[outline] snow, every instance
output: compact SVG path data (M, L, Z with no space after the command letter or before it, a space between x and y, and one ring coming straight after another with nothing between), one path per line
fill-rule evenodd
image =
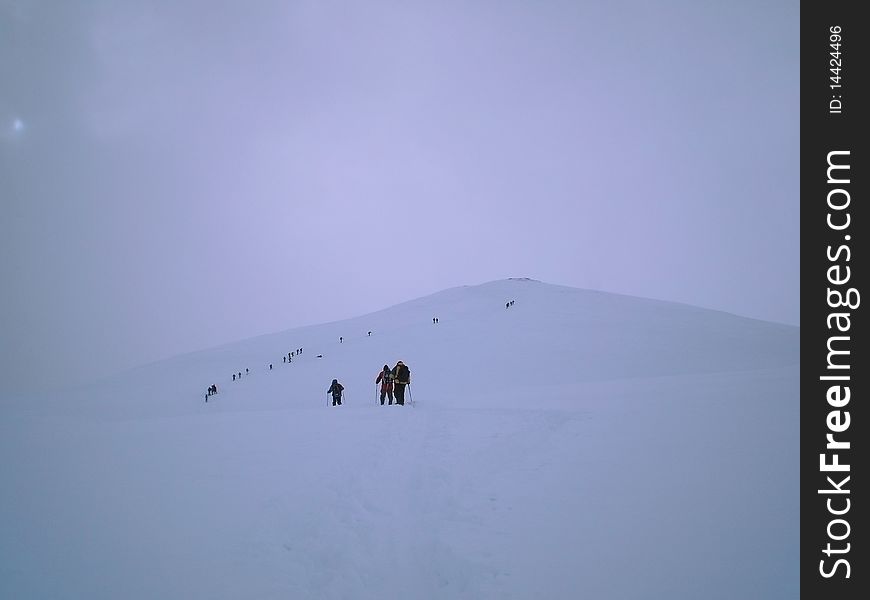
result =
M149 365L100 383L47 397L3 398L0 431L0 598L793 598L798 596L798 521L799 329L682 305L513 279L452 289L359 318L273 334ZM411 367L413 406L380 406L376 402L375 375L399 359ZM347 388L344 407L328 407L326 390L334 377ZM284 365L281 357L301 346L305 353ZM214 382L220 393L204 402L205 388ZM233 383L231 373L252 371Z

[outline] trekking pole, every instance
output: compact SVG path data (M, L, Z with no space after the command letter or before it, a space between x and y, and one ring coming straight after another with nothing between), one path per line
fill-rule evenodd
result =
M375 402L377 407L379 401L378 394L379 390L378 389L378 384L376 381L375 386Z
M411 405L415 405L414 404L411 391L411 386L410 381L407 385L408 392L409 396L409 401Z

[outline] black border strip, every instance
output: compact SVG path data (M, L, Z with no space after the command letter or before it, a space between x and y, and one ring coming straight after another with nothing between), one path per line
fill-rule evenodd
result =
M805 598L854 599L870 597L870 564L867 560L870 537L865 527L870 495L857 491L870 489L870 481L862 458L870 438L867 427L870 371L866 364L867 329L863 294L867 268L866 239L869 235L866 180L869 174L866 148L867 130L860 126L870 108L864 82L870 68L865 56L870 23L858 19L858 2L813 1L801 5L801 530L801 595Z

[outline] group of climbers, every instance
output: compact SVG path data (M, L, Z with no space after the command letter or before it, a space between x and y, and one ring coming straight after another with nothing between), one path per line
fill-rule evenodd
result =
M393 405L394 395L396 404L401 405L405 405L405 388L410 382L410 371L403 361L398 361L396 365L391 370L388 365L384 365L383 369L378 375L375 381L376 384L381 383L380 394L380 404L384 405L386 396L389 398L389 405Z
M405 405L405 389L410 383L410 370L401 359L392 369L385 364L383 370L378 373L375 381L376 385L380 384L380 404L384 405L387 400L389 405ZM332 406L341 406L345 387L334 378L327 391L332 397ZM288 353L282 358L285 364L290 363L303 352L302 347ZM208 388L206 395L206 402L208 402L208 397L217 393L217 386L213 385ZM242 372L232 374L232 381L242 380ZM439 319L433 317L433 323L438 323ZM245 374L250 374L250 370L246 367ZM273 365L269 363L269 370L273 370ZM344 342L341 336L338 341ZM321 353L317 358L323 358ZM368 331L368 337L372 332Z
M388 398L388 405L398 404L396 405L405 405L405 389L410 383L410 370L403 361L399 361L392 369L386 364L376 377L375 384L380 384L380 404L383 405ZM342 400L344 387L334 378L326 394L332 394L332 406L342 405Z

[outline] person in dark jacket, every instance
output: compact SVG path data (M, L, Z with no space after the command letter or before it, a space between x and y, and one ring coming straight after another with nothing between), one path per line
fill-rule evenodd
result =
M380 404L384 406L385 396L388 396L389 400L389 405L392 405L394 400L393 391L393 385L394 377L388 365L384 365L383 371L380 372L376 379L375 383L381 383L380 398Z
M326 392L332 394L333 406L341 405L343 386L336 380L338 379L333 379L332 383L330 387Z
M396 403L400 405L404 405L404 398L405 386L410 383L410 370L402 361L398 361L392 372L394 376L394 391Z

